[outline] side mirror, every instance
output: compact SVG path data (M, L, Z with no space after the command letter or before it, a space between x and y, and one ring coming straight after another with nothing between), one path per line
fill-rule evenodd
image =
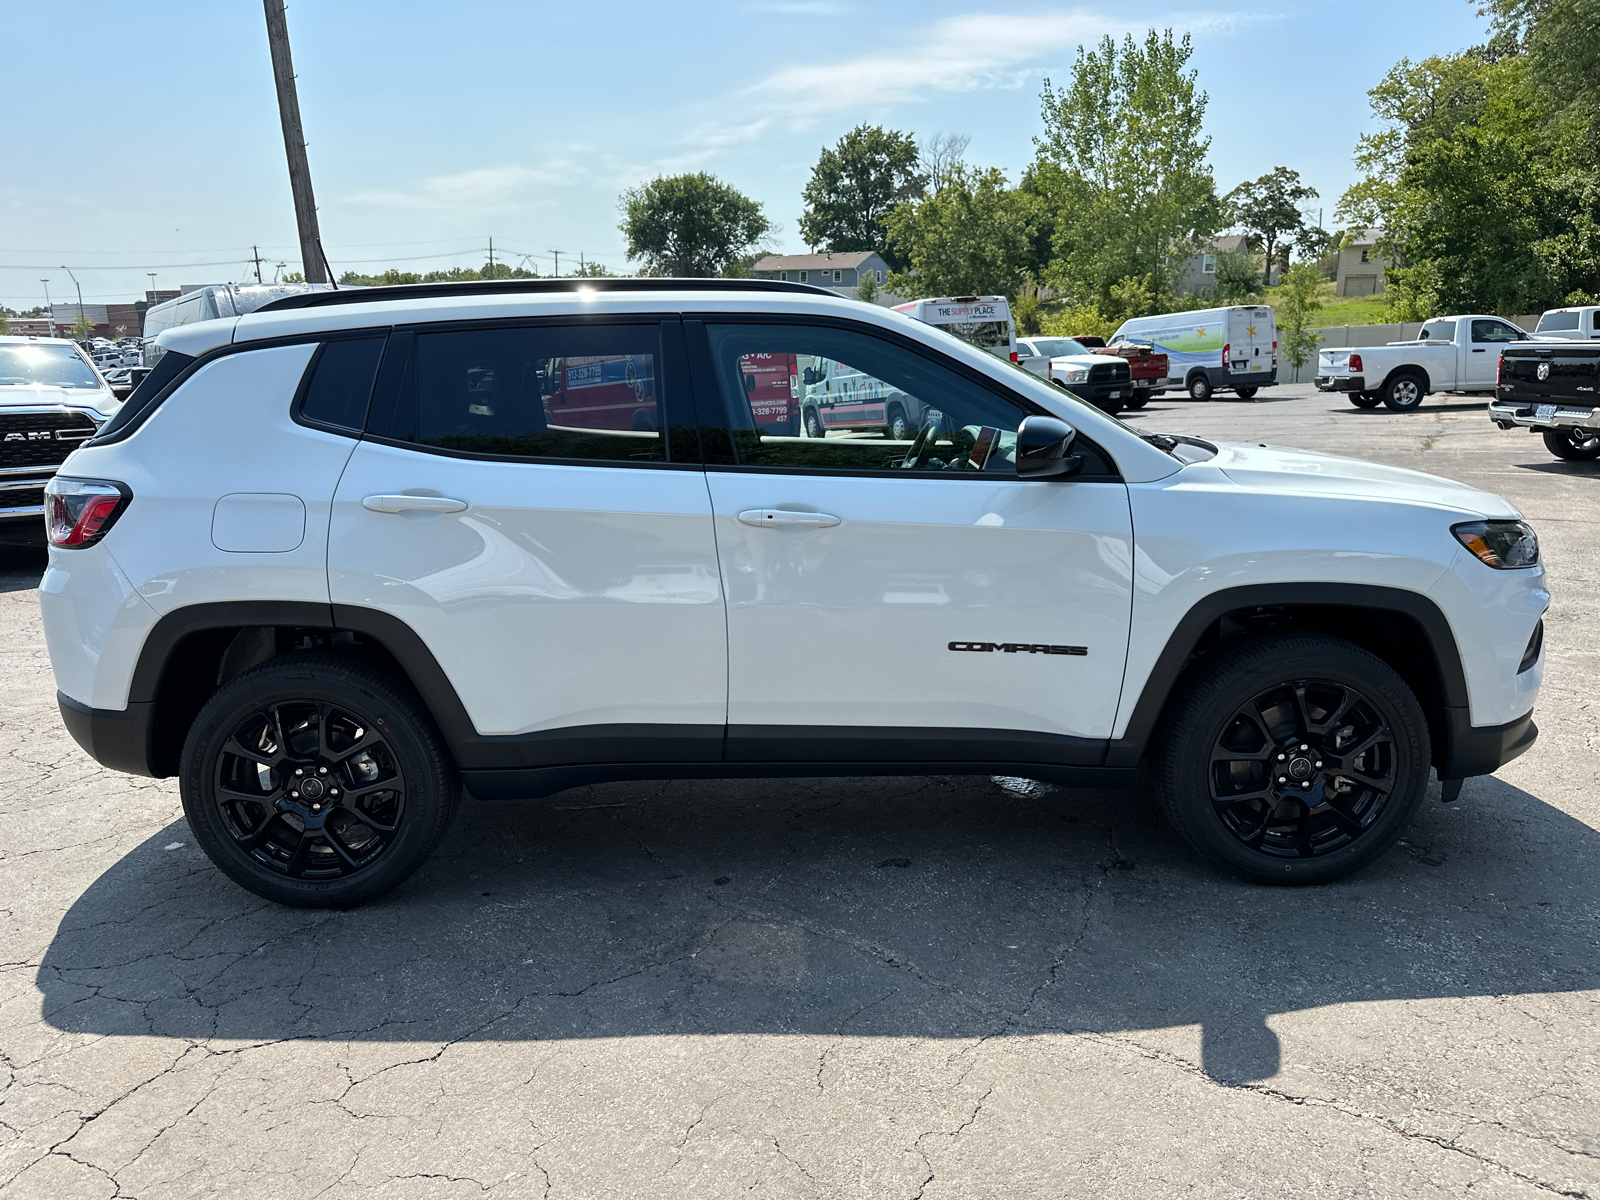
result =
M1072 474L1081 464L1081 460L1067 454L1078 433L1073 427L1058 419L1046 416L1030 415L1024 419L1018 429L1015 453L1015 473L1022 478L1037 479Z

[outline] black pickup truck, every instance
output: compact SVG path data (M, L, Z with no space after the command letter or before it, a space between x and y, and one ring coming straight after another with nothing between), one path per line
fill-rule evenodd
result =
M1527 342L1509 345L1502 351L1494 400L1489 404L1489 417L1502 430L1520 426L1542 433L1546 447L1556 457L1571 461L1591 461L1600 457L1600 345L1590 342Z

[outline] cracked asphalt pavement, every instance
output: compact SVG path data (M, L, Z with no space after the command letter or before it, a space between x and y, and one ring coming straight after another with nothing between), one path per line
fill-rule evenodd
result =
M1098 793L966 778L617 784L525 803L467 803L438 857L387 899L349 912L297 912L261 903L210 868L184 825L175 783L113 775L86 758L61 729L38 618L39 555L12 553L0 563L0 743L9 765L0 805L0 1196L22 1198L817 1196L821 1197L1384 1196L1600 1196L1600 811L1595 698L1600 464L1558 464L1533 436L1494 431L1477 403L1433 396L1419 414L1368 413L1296 386L1247 402L1154 402L1137 420L1152 429L1328 449L1449 475L1511 496L1541 532L1554 595L1538 745L1495 777L1471 780L1453 806L1431 797L1400 847L1356 879L1293 892L1240 884L1197 863L1159 821L1148 786Z

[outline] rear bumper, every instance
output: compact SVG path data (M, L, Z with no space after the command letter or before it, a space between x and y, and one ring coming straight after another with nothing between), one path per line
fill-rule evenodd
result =
M154 705L150 702L133 702L124 710L92 709L58 691L58 707L68 732L82 749L103 766L122 772L146 776L152 775L150 760L152 718Z
M1549 416L1538 416L1538 403L1526 401L1494 400L1488 406L1489 416L1496 425L1504 429L1519 426L1530 428L1600 428L1600 408L1556 403L1544 405L1554 410Z
M1499 726L1472 726L1466 708L1446 708L1446 746L1436 770L1440 779L1457 779L1490 774L1526 751L1536 740L1538 733L1531 711L1520 718Z
M1350 376L1346 377L1328 376L1316 376L1313 381L1316 388L1323 391L1352 392L1362 392L1370 390L1367 386L1363 376Z

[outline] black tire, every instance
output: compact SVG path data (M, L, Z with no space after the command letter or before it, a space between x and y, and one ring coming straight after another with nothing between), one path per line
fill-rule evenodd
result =
M1391 410L1398 412L1410 412L1421 408L1425 394L1425 382L1421 377L1411 373L1398 373L1385 382L1380 392L1383 404Z
M1124 407L1121 400L1106 399L1093 402L1093 406L1109 416L1116 416Z
M1384 854L1404 832L1426 792L1431 750L1425 715L1409 687L1386 662L1350 643L1327 635L1308 634L1245 640L1197 668L1168 706L1168 730L1156 754L1156 782L1162 807L1170 823L1201 856L1249 881L1281 885L1325 883L1353 874Z
M1259 391L1259 387L1252 386L1250 387L1240 387L1235 389L1236 393L1241 399L1250 400L1254 398Z
M358 660L337 653L307 652L273 658L221 688L204 706L190 730L181 755L180 786L184 810L195 839L217 867L244 888L277 903L299 907L346 907L367 901L398 885L430 856L446 832L460 796L460 781L431 720L407 687Z
M821 423L818 410L814 408L807 408L804 413L803 419L805 435L811 438L820 438L825 437L825 430Z
M887 412L888 419L885 429L885 436L892 440L902 441L906 440L910 430L909 422L902 407L898 405L891 405Z
M1149 390L1136 390L1132 399L1127 402L1124 407L1130 411L1137 411L1144 408L1151 397Z
M1546 447L1554 456L1567 461L1592 461L1600 457L1600 433L1568 427L1542 430L1542 435Z
M1209 401L1212 395L1212 389L1208 377L1203 373L1197 373L1188 380L1187 388L1190 399L1196 401Z
M1348 398L1351 404L1358 408L1365 409L1372 409L1378 406L1382 401L1382 397L1377 393L1361 391L1349 393Z

